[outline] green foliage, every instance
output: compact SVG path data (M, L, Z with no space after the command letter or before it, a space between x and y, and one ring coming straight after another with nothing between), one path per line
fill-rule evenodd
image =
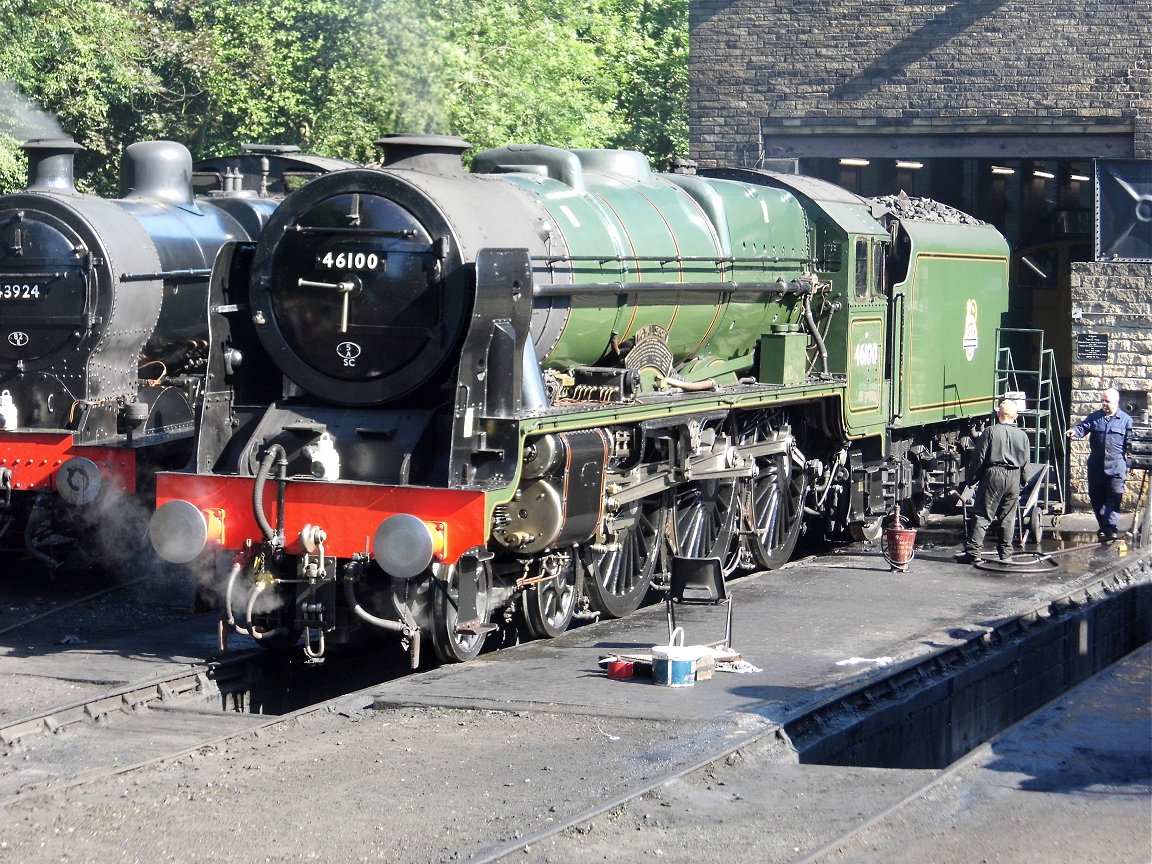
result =
M688 0L624 0L620 5L625 21L621 29L629 35L622 45L624 50L618 60L614 77L619 86L620 104L624 117L624 133L612 141L613 145L646 153L658 169L664 169L674 157L688 157Z
M563 147L615 146L641 150L660 165L687 149L687 73L688 69L687 0L425 0L431 28L444 44L440 73L449 83L449 119L452 130L482 148L517 141L536 141Z
M22 187L27 174L26 160L24 160L18 148L20 142L7 133L0 133L0 191L18 189Z
M371 43L373 29L369 22L377 4L366 0L155 0L153 16L171 39L174 50L165 59L171 65L164 80L183 82L178 138L202 156L233 149L246 142L295 144L334 156L366 159L379 129L391 125L395 98L372 78L370 59L376 52Z
M291 143L315 152L362 161L375 158L374 140L388 131L441 132L462 135L479 148L532 140L564 147L622 146L645 151L659 167L686 150L687 0L0 0L0 191L22 186L24 172L19 140L67 133L88 149L77 158L78 186L107 194L116 191L118 154L131 142L155 137L182 141L198 158L231 150L246 142Z
M14 139L59 134L61 128L90 151L77 163L98 178L100 164L127 143L118 135L124 117L132 116L140 101L161 88L161 83L147 64L148 50L137 15L123 4L101 0L6 0L0 3L0 81L12 83L6 87L3 131ZM8 146L5 159L19 159Z
M595 19L595 3L588 0L440 0L431 4L436 29L442 34L444 75L451 84L449 108L451 127L481 148L517 141L538 141L564 147L603 147L622 131L622 116L617 104L615 83L607 75L610 66L595 37L610 31Z
M388 96L392 110L386 124L382 123L373 128L373 138L390 132L433 133L454 133L449 117L450 84L443 59L452 49L447 45L426 0L377 0L370 15L361 22L363 30L362 48L357 63L356 73L373 83L379 92ZM331 125L337 126L349 121L340 116L341 109L353 118L360 116L359 106L345 101L334 107Z

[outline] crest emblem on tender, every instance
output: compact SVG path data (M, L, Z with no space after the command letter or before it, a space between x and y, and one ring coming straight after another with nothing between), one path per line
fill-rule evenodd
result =
M973 299L968 299L966 303L965 322L962 344L967 360L972 361L978 346L977 311L977 302Z

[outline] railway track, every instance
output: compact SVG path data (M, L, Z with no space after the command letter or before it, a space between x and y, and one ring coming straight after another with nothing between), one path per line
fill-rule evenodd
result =
M146 581L149 577L143 576L128 581L105 587L99 590L61 602L55 603L51 608L26 616L19 620L6 623L0 630L0 636L6 635L25 628L49 618L69 611L83 605L129 589Z
M357 689L369 681L364 698L384 679L407 672L403 656L395 660L396 651L362 652L331 660L322 667L257 648L238 652L221 660L197 662L164 674L105 689L93 695L55 705L0 723L0 738L7 769L0 774L0 806L104 778L161 764L266 728L329 710L338 699L356 699Z
M1141 825L1148 825L1146 799L1152 777L1148 772L1146 727L1150 649L1147 645L985 742L941 770L911 770L795 765L786 741L756 735L718 755L681 766L594 807L540 832L489 848L469 861L561 861L577 864L610 859L614 848L643 848L669 861L757 860L777 864L828 864L884 860L894 862L991 860L1046 861L1061 864L1100 859L1099 836L1113 826L1117 860L1148 860L1129 857L1133 843L1140 848ZM789 817L789 810L809 810L819 797L820 805L807 820ZM1042 852L1028 850L1030 833L1046 836ZM1120 732L1103 741L1094 737L1102 728ZM650 835L648 844L621 835ZM1087 820L1099 820L1103 827L1088 831ZM1051 842L1063 850L1052 855Z
M103 573L82 574L67 572L47 576L35 568L7 570L0 584L0 726L18 722L56 706L98 699L104 692L142 680L158 679L190 668L212 654L212 643L205 634L211 622L193 610L193 589L186 577L151 569L127 579Z
M730 804L743 798L736 784L758 785L744 777L736 780L730 793L715 791L727 785L723 777L741 773L745 766L759 766L752 770L778 776L797 760L790 733L798 734L806 724L789 722L778 727L767 725L744 734L713 733L714 745L706 746L693 758L676 762L608 796L590 799L584 808L557 820L542 830L490 846L468 860L480 864L508 860L581 862L594 860L612 845L602 841L578 854L571 838L596 831L596 826L616 821L631 808L644 811L643 821L663 806L675 808L677 803L689 810L681 834L692 830L686 826L709 820L695 813L707 799L726 799L728 819L740 819L739 811ZM799 846L763 858L758 847L757 859L809 864L838 860L837 853L874 830L898 832L904 814L964 773L987 768L996 759L991 742L983 742L943 769L885 770L894 779L885 795L869 789L871 795L851 804L845 824L814 850ZM996 629L974 643L938 657L927 668L915 670L916 688L929 686L937 674L944 680L979 658L984 646L1010 643L1025 637L1030 629L1078 608L1090 605L1102 596L1123 589L1129 580L1124 576L1107 578ZM837 725L828 710L860 717L883 701L884 690L900 700L903 696L895 675L846 698L842 709L838 700L808 708L815 719L806 725L831 733ZM1042 555L1024 556L1019 573L1031 573L1035 563L1097 549L1094 543ZM764 813L780 806L774 791L764 793L765 800L744 809ZM1147 666L1148 650L1146 645L1132 665ZM835 769L849 774L862 770L843 767ZM710 827L699 823L698 829L705 832ZM1094 678L1081 687L1092 687ZM725 822L724 814L712 817Z
M53 706L0 725L0 741L6 749L8 769L0 778L0 804L9 803L163 761L259 728L276 719L244 711L263 658L253 654L221 664L204 662L183 670L105 690L97 695Z

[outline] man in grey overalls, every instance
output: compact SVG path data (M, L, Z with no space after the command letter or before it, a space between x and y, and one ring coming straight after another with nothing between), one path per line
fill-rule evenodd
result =
M998 554L1001 561L1010 560L1019 497L1029 454L1029 441L1026 432L1016 425L1017 409L1015 400L1005 399L998 405L997 422L983 432L968 462L964 484L959 489L962 495L965 488L978 484L963 552L955 556L959 563L978 563L982 558L982 549L987 529L994 520L1000 527Z

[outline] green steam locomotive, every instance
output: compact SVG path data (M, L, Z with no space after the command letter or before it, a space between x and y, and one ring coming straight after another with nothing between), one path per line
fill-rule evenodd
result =
M577 616L623 617L637 607L673 557L718 559L721 571L783 565L804 533L835 538L871 536L897 511L915 520L956 485L970 438L993 408L998 330L1008 302L1009 246L994 228L935 202L898 196L866 200L819 179L742 168L657 174L639 153L513 145L476 154L468 172L461 163L467 142L435 135L382 138L381 166L338 171L310 182L280 205L258 244L238 244L218 261L209 308L212 352L194 469L160 474L150 537L164 559L204 565L221 559L222 635L239 630L270 646L302 644L313 657L367 629L395 634L418 663L424 636L442 661L468 661L496 628L518 621L533 636L554 637Z

